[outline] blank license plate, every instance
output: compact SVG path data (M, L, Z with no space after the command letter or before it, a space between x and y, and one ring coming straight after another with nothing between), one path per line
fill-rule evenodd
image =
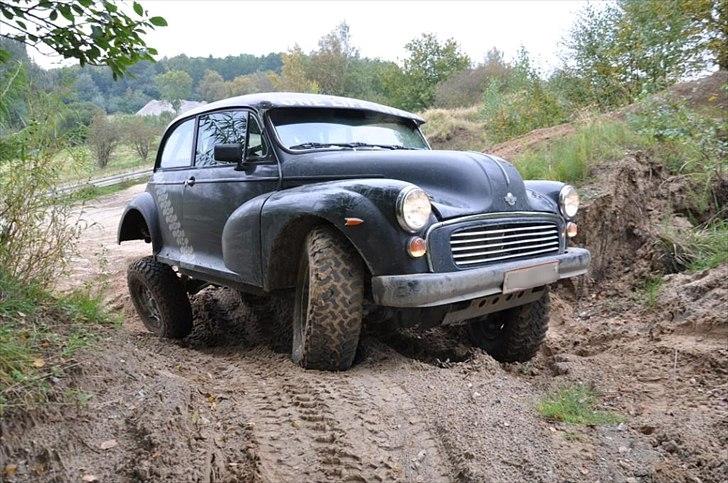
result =
M558 262L551 262L542 264L515 270L510 271L505 273L502 292L505 294L520 291L553 283L559 279Z

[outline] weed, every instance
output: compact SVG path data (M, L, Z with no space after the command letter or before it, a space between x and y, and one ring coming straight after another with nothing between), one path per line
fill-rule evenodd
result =
M547 419L578 425L593 425L616 424L624 420L621 416L612 412L596 410L595 407L598 402L597 396L593 390L583 385L579 385L560 389L549 394L537 405L537 409L541 416Z
M653 277L646 280L642 287L644 304L650 309L654 309L657 305L657 302L663 286L663 279L660 277Z

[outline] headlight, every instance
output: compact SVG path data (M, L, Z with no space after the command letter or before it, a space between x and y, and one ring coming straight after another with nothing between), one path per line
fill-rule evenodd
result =
M426 193L421 189L415 186L410 186L401 190L397 200L396 213L397 219L402 228L410 232L415 232L423 228L428 222L431 212L431 206L430 201Z
M577 213L579 206L579 196L575 188L570 185L564 185L560 191L559 196L559 207L562 214L568 219L573 218Z

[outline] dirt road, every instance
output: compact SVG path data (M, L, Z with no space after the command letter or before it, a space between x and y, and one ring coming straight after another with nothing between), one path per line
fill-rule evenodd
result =
M135 187L91 204L85 217L94 223L87 231L73 277L64 284L107 280L109 305L125 314L122 328L109 331L93 351L85 354L72 388L90 396L87 405L49 409L47 414L18 422L3 431L21 481L169 481L649 481L660 480L719 481L728 477L728 351L723 323L696 331L667 329L673 322L649 313L625 295L585 293L577 305L568 286L555 291L552 324L545 347L531 363L502 365L454 335L435 330L421 335L400 333L388 336L365 333L361 361L345 374L301 370L274 349L248 308L230 290L208 289L194 297L195 327L193 334L181 343L159 340L144 331L127 298L124 273L127 262L150 251L145 243L115 245L116 224L127 199L142 188ZM597 427L571 426L542 420L534 407L548 390L577 383L593 386L601 396L603 406L623 416L623 424ZM725 302L724 283L728 269L688 281L676 280L674 284L693 283L694 293L714 301L719 311Z

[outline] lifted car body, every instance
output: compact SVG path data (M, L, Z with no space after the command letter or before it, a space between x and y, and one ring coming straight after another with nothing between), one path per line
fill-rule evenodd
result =
M242 96L215 102L181 114L165 131L146 192L131 200L120 221L117 241L143 239L152 244L153 261L171 266L192 287L206 283L227 286L245 293L261 296L297 286L301 253L313 228L324 226L343 240L365 269L363 295L364 310L406 324L436 325L461 323L492 313L535 302L543 293L543 287L560 279L586 273L590 258L589 251L568 245L567 226L572 222L564 211L565 184L552 181L524 181L510 162L482 153L431 150L418 128L425 121L417 115L373 103L338 97L307 94L273 93ZM403 197L417 189L424 191L431 207L429 215L415 199L409 214L402 215ZM362 135L366 138L332 143L320 141L324 128L329 138ZM425 216L421 228L409 226L402 216ZM424 254L410 254L414 238L426 245ZM382 138L403 140L390 144L376 144Z

